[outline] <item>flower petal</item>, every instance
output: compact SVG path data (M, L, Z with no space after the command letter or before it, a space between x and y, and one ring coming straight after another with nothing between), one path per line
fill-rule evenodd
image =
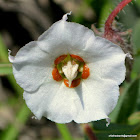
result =
M93 77L97 79L103 79L101 80L107 79L114 80L118 85L122 83L125 78L126 69L125 66L125 60L126 54L124 54L124 53L120 47L105 39L100 37L95 37L97 38L93 40L92 37L89 41L86 46L85 51L89 51L89 59L87 59L88 65L91 71L90 72L91 76L93 73Z
M81 56L82 54L83 59L87 56L85 51L82 50L84 50L89 38L92 37L94 41L95 38L94 33L86 27L85 27L82 25L75 23L69 22L62 20L60 20L52 25L48 30L39 37L40 44L40 48L44 51L49 52L56 58L61 55L64 54L75 54Z
M67 88L64 84L64 83L59 82L55 82L52 78L52 81L44 83L40 88L39 90L31 94L31 93L26 92L25 91L23 95L27 105L34 114L38 119L41 119L42 116L44 116L53 121L59 123L67 123L73 120L75 115L76 115L76 109L73 100L74 99L76 95L74 89Z
M38 89L40 85L44 82L46 78L49 79L47 80L52 79L52 73L51 75L53 62L51 59L51 58L48 53L44 52L38 47L38 43L35 41L25 45L24 47L19 50L14 59L13 64L13 72L16 80L19 85L26 91L34 91Z
M68 88L63 84L59 82L55 82L54 80L48 82L44 82L44 83L36 92L32 93L24 92L24 94L23 95L27 105L37 118L39 119L43 116L55 122L60 123L67 123L72 121L73 120L78 123L85 123L102 119L108 119L108 115L114 108L117 102L119 94L119 90L117 85L112 81L92 81L92 77L91 79L84 80L85 82L82 81L80 85L78 87L74 88Z
M74 121L78 123L87 123L92 121L96 121L102 119L108 119L108 115L114 108L116 106L119 94L119 89L117 85L112 81L107 80L105 81L101 80L97 80L93 81L93 80L89 78L87 79L82 81L80 86L77 87L78 92L77 93L79 97L79 100L75 100L75 104L78 111L78 113ZM80 91L82 92L79 92Z

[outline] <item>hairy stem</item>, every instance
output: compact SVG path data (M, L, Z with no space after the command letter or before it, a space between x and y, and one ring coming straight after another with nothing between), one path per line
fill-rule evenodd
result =
M126 5L132 1L133 0L123 0L123 1L118 4L118 5L112 12L109 16L105 24L105 30L104 35L105 37L109 35L107 34L110 34L113 30L112 29L112 25L113 21L116 16Z

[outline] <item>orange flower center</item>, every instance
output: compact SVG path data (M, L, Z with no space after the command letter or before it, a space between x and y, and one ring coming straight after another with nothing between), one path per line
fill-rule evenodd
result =
M62 55L55 59L54 64L55 66L52 72L53 79L57 81L61 81L64 80L64 85L65 83L66 87L72 88L76 87L80 84L81 80L82 79L86 79L88 78L90 74L90 70L88 66L86 65L84 60L79 56L72 54L70 55ZM70 86L69 84L69 80L66 75L65 75L63 71L63 67L65 67L69 61L70 63L71 61L71 66L74 66L75 64L79 66L78 67L76 70L78 71L76 71L76 75L72 81Z

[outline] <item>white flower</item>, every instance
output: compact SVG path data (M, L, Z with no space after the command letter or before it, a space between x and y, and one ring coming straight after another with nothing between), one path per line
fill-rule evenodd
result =
M85 123L102 119L106 119L109 121L108 115L114 108L116 106L119 94L119 85L124 81L125 75L126 70L124 65L126 56L120 47L105 39L100 37L95 37L93 31L79 24L66 21L67 17L67 13L61 20L53 24L46 32L41 35L37 41L31 42L20 49L14 58L9 55L9 59L13 64L13 71L15 78L17 82L24 90L23 96L25 100L27 105L37 118L39 119L43 116L55 122L60 123L67 123L73 120L78 123ZM79 79L74 88L70 88L74 83L72 80Z

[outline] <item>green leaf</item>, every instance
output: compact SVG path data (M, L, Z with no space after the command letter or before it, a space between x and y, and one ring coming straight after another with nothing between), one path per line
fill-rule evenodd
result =
M2 39L1 34L0 36L0 58L1 62L9 62L8 59L8 51Z
M136 0L136 5L137 3L140 7L140 0Z
M132 37L132 39L134 47L133 46L134 54L134 61L131 77L132 79L136 77L137 77L138 74L140 74L140 38L139 40L140 32L140 21L139 19L134 27Z
M133 81L127 89L125 93L122 93L122 94L119 99L118 103L116 107L110 115L110 119L111 118L113 122L124 123L126 123L128 119L128 118L135 110L137 104L139 92L139 88L140 84L139 85L140 80L138 77L137 79Z
M106 121L102 120L98 121L92 123L93 125L93 130L96 135L97 139L102 140L114 140L114 137L109 137L109 135L122 135L126 134L126 135L128 134L131 135L129 134L133 135L131 134L135 135L139 133L140 131L140 129L138 129L140 126L140 124L134 125L129 125L119 124L111 123L107 128L106 125Z
M133 40L134 50L136 54L139 50L140 52L140 38L139 40L140 34L140 20L138 20L133 29L132 42Z
M7 75L12 74L12 64L8 63L0 63L0 76L4 76Z
M140 123L140 112L136 112L132 114L128 119L128 124L133 125L138 124L136 123Z
M101 20L101 17L104 21L106 17L104 17L102 9L103 10L106 12L108 11L111 12L109 10L110 8L109 6L109 9L106 9L108 7L104 6L107 5L112 1L110 0L84 0L85 2L86 3L90 6L92 7L96 14L96 16L97 22Z
M24 124L28 119L29 116L31 112L30 111L27 107L25 103L21 106L21 107L13 123L9 125L9 127L4 131L3 132L0 136L1 140L15 140L17 137L20 131Z
M66 125L64 124L60 124L56 123L56 125L58 129L62 136L63 140L73 140L73 139L70 133L69 132L69 131Z
M135 56L134 59L133 68L131 74L131 78L134 79L137 77L138 74L139 76L140 72L140 56Z
M106 1L101 10L99 21L98 25L99 23L99 27L103 27L104 24L105 26L105 21L106 21L108 17L111 12L110 11L111 7L113 10L113 2L109 0L106 0Z

